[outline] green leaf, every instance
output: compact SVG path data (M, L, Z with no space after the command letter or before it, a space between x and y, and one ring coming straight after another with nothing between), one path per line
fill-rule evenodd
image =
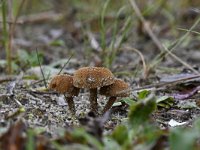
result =
M151 92L147 90L143 90L143 91L138 92L138 99L141 99L139 100L146 98L150 93Z
M177 104L177 108L178 107L182 109L189 109L193 108L200 109L196 104L195 102L189 101L181 101Z
M173 150L187 150L200 149L199 145L196 145L197 139L199 139L200 137L200 119L199 119L195 121L193 125L193 128L175 128L171 129L170 135L169 137L170 145L170 149ZM195 147L196 146L198 147Z
M117 126L113 132L112 134L112 138L116 140L118 143L118 144L122 145L128 141L128 131L126 126L122 125L118 126Z
M24 67L37 66L38 66L38 62L37 55L35 51L31 52L31 53L25 50L21 49L22 50L18 50L16 63L19 64ZM40 62L42 65L43 60L43 56L42 58L43 54L41 53L37 54L39 55Z
M50 46L65 46L65 42L63 40L57 39L59 40L55 40L50 43Z
M184 128L174 128L176 129L172 129L170 135L170 149L173 150L190 150L194 149L194 144L196 143L196 139L197 135L196 132L195 132L191 130L184 130Z
M124 102L130 106L136 103L136 102L132 100L134 99L129 98L124 98L120 100L123 102Z
M159 98L156 100L156 103L159 103L164 101L171 100L173 101L174 99L171 97L167 96L163 96Z
M99 150L102 150L103 149L103 145L93 136L89 134L82 128L78 128L76 129L72 132L65 133L66 135L64 136L68 136L75 141L82 144L89 144L93 146Z
M156 100L157 106L158 106L166 108L171 108L169 107L173 106L174 102L174 98L169 96L163 96L161 97Z
M28 61L29 55L27 51L23 50L18 50L18 56L19 60L24 61Z
M149 120L149 116L156 108L156 103L154 97L152 97L152 98L146 101L142 100L143 101L138 101L138 102L132 105L131 104L129 115L129 120L130 126L134 127L133 128L137 127L136 128L141 125L145 122Z
M116 140L110 137L104 137L103 140L104 146L104 150L113 150L111 149L116 150L122 150L122 147L116 142L118 141L114 141Z

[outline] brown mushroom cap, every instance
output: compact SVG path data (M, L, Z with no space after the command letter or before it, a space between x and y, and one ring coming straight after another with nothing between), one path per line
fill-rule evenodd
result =
M108 86L101 87L100 90L100 94L103 95L113 97L128 97L130 95L129 86L127 83L122 80L118 79L115 79L115 82L112 84Z
M111 84L114 83L114 76L110 70L106 68L102 67L85 67L78 69L74 74L73 79L73 83L75 87L79 88L83 88L94 89L94 88L106 86Z
M49 87L51 89L63 94L68 94L70 96L77 96L79 92L79 89L73 86L73 77L69 75L65 74L61 75L58 75L54 76L50 82Z

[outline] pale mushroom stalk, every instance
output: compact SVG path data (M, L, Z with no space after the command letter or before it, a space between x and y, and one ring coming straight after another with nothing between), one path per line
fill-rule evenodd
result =
M73 116L74 114L75 116L76 108L75 110L75 105L73 100L73 96L68 96L64 94L65 99L69 107L69 109Z
M94 89L90 89L90 97L89 98L91 111L92 110L96 115L98 111L97 112L98 108L97 110L98 105L97 100L97 88L92 88Z
M103 114L105 114L112 106L116 100L116 97L112 96L111 96L106 104L103 109Z

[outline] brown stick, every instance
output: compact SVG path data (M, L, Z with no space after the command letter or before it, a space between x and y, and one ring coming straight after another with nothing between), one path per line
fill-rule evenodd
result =
M65 14L60 13L56 13L53 11L47 11L49 12L45 12L29 15L19 17L19 21L23 23L39 23L47 21L57 21L66 16L65 15Z

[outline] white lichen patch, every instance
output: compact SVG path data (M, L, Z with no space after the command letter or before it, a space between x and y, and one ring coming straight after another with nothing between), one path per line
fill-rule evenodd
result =
M86 81L88 84L92 84L96 82L96 79L94 77L90 76L86 79Z

